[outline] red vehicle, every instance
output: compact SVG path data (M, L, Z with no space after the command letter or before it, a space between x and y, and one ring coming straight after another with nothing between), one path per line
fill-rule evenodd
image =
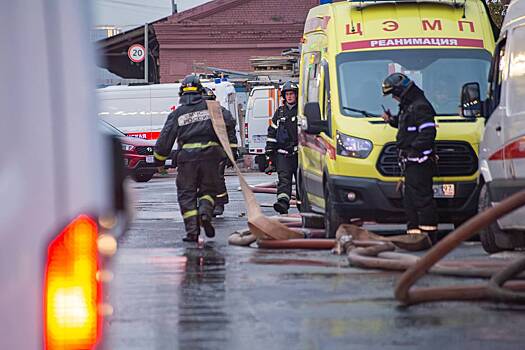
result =
M124 133L110 124L102 120L100 120L101 129L105 132L117 136L121 142L125 165L133 179L138 182L148 182L158 170L153 156L155 141L126 136Z

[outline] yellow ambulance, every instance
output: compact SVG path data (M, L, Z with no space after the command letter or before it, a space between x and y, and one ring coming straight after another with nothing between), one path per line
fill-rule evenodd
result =
M338 226L353 219L386 223L405 223L401 192L398 185L401 176L394 139L397 130L384 123L380 116L384 108L397 112L397 106L391 98L382 96L381 83L390 73L401 72L407 75L421 88L436 110L437 135L436 150L439 158L434 187L440 222L461 223L476 213L479 193L478 174L478 148L484 125L483 118L466 119L459 116L459 91L465 82L479 82L482 94L486 94L488 73L497 30L490 18L486 4L481 0L401 1L348 1L324 4L311 9L306 21L302 42L299 105L300 130L298 190L302 200L301 211L323 214L328 237L333 237Z

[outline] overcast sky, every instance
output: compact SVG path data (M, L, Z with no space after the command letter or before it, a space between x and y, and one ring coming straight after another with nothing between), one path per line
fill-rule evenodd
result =
M94 8L94 21L96 25L115 25L127 30L133 27L165 17L171 14L171 0L92 0ZM211 0L176 0L179 12L206 2Z

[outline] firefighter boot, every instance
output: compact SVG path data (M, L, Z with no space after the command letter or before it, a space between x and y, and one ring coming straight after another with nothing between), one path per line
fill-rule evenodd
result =
M212 220L214 208L214 200L208 195L207 195L200 198L199 205L199 210L198 208L199 214L200 224L204 229L205 233L207 237L211 238L215 236L215 230L212 224Z
M184 222L186 230L186 235L183 239L184 242L198 242L198 239L200 230L199 223L196 216L195 216L185 219Z
M207 237L212 238L215 236L215 229L212 224L212 218L213 217L208 214L201 214L200 217L200 221L203 228Z
M289 204L287 201L281 199L274 203L273 207L275 211L282 215L283 214L288 214Z
M223 214L224 212L224 205L222 204L216 204L213 213L213 217L219 216Z

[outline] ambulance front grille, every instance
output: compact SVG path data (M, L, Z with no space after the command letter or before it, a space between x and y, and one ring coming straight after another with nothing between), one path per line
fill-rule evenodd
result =
M478 157L472 148L469 143L456 141L436 141L436 152L439 157L438 165L435 176L470 176L476 173L478 169ZM383 149L377 163L377 170L384 176L389 176L396 177L401 175L401 171L398 164L397 151L395 143L388 143Z

